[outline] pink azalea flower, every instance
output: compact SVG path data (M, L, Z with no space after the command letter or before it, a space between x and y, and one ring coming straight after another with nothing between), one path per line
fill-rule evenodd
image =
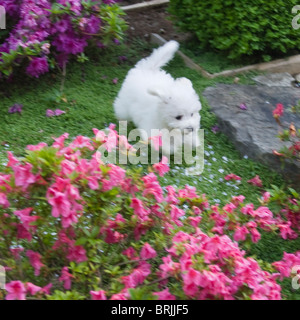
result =
M123 251L122 254L128 257L128 259L132 260L136 260L138 259L136 250L132 247L129 247L129 248Z
M257 174L255 177L247 181L248 183L258 187L262 188L263 184L262 186L262 182L259 176Z
M230 204L226 204L223 208L223 210L229 213L231 213L236 209L236 205L232 204L234 203L228 203Z
M42 288L40 292L41 293L43 293L47 295L50 295L50 289L51 289L53 285L54 284L50 283L49 284Z
M9 151L7 152L8 156L8 160L9 160L7 164L7 167L11 167L12 168L17 164L19 163L19 160L13 156L13 154Z
M162 147L162 134L160 133L159 135L155 136L149 138L150 141L151 139L151 144L154 148L154 149L158 151L160 147L161 145Z
M94 148L91 144L91 142L90 138L83 136L77 136L74 141L71 142L69 146L71 149L75 149L80 148L78 149L86 148L90 150L94 150Z
M168 161L167 157L163 156L162 159L162 161L153 165L154 170L161 176L164 176L170 169L168 165L167 166Z
M64 287L66 290L70 290L71 288L71 279L75 277L73 275L69 273L68 267L63 267L61 272L61 276L59 277L59 281L62 282L64 282Z
M179 218L185 215L185 213L181 208L180 210L177 206L173 205L170 205L171 209L170 215L172 220L173 220L176 225L181 226L184 224L182 222L178 220Z
M190 222L191 225L196 228L196 226L197 228L200 222L201 222L202 218L201 216L196 216L198 217L190 217L188 218Z
M64 144L65 138L66 140L69 136L69 134L68 133L64 133L64 134L57 138L53 138L55 142L51 145L55 148L61 149L64 148Z
M264 219L265 219L269 220L273 218L273 214L268 207L260 206L262 207L257 208L253 213L254 216L257 217Z
M30 225L33 221L34 222L40 218L39 216L30 216L30 214L33 209L31 208L25 208L27 209L19 210L14 211L14 214L19 217L25 229L29 231L33 227Z
M229 174L224 177L225 180L230 181L228 180L233 180L240 181L241 179L242 178L232 173Z
M31 151L35 151L43 149L45 147L47 147L47 144L43 142L42 142L37 145L28 145L26 148Z
M109 299L112 300L128 300L128 294L124 293L120 293L112 295L113 296Z
M251 230L250 228L251 240L253 243L257 243L261 238L261 235L256 228L252 228Z
M245 241L246 239L246 235L250 233L249 232L248 229L244 226L240 227L238 226L237 225L236 230L234 234L233 239L238 242L239 241Z
M278 118L282 116L284 111L284 106L282 104L278 103L276 106L276 107L273 111L273 116L274 118Z
M32 184L36 182L36 178L32 172L31 173L32 167L33 166L29 163L24 164L26 165L22 165L14 166L13 168L15 175L15 185L23 188L23 190L26 190L30 184Z
M101 290L97 291L90 291L90 293L93 301L94 300L107 300L106 295L105 297L105 292L104 290Z
M31 250L28 250L26 253L30 261L30 263L35 270L34 274L36 275L34 276L39 276L40 274L40 269L44 266L46 266L41 262L41 258L42 256L37 252L35 252Z
M74 261L78 263L83 262L87 260L86 251L81 245L77 245L79 246L73 246L69 247L67 258L70 261Z
M6 194L5 194L1 192L0 193L0 206L2 206L3 208L7 208L11 205L10 204L7 198Z
M20 253L24 251L24 248L19 247L17 248L10 248L10 250L15 259L17 260L21 258L20 255Z
M143 196L146 197L149 195L153 195L155 197L156 201L160 203L161 202L163 201L163 192L161 187L154 173L149 173L149 174L143 177L142 179L144 183L145 188L143 192Z
M157 255L156 251L149 245L151 244L145 243L141 250L140 255L141 258L146 260L147 259L155 258Z
M132 198L130 207L134 209L134 213L138 216L143 219L145 217L149 215L149 211L144 208L143 203L140 199L134 198Z
M177 196L175 188L172 186L170 185L166 187L166 189L168 192L168 194L165 200L169 203L172 204L178 204L179 202L179 200Z
M42 288L33 284L29 282L26 283L27 293L33 296L37 293L41 291Z
M66 216L70 212L71 208L71 204L66 194L58 191L57 190L53 188L49 188L47 194L47 198L49 203L52 207L52 216L55 217L59 217L63 212Z
M11 282L6 284L5 288L8 293L5 298L7 300L26 300L26 291L25 287L21 281L11 281Z
M268 192L264 192L263 196L263 200L264 202L268 202L271 196L272 195Z
M158 300L176 300L176 297L169 292L169 288L166 288L165 290L157 292L153 292L153 296L154 295L158 296Z

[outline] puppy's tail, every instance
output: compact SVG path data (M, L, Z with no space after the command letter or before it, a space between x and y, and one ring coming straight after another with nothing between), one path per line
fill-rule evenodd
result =
M179 47L179 45L177 41L171 40L162 46L154 50L152 54L148 57L138 62L136 66L138 68L155 70L159 69L168 63L174 56Z

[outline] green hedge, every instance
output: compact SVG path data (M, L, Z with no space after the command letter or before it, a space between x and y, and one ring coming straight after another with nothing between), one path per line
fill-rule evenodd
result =
M247 55L253 55L257 54L266 56L286 52L291 49L300 49L300 30L294 30L292 27L292 21L295 16L292 12L292 9L295 5L300 4L300 0L193 0L170 0L169 11L174 21L182 30L194 33L198 39L201 47L208 47L219 50L226 51L229 57L233 59L240 58Z

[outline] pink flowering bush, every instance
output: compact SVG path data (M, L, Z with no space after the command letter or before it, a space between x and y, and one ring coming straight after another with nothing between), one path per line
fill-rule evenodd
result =
M171 186L162 187L157 177L166 174L169 168L165 158L159 163L149 168L149 172L144 174L137 170L124 168L105 161L103 150L109 153L122 147L123 152L131 152L132 148L124 136L119 136L112 125L107 132L94 129L94 138L77 136L71 142L67 133L55 139L52 145L42 143L28 146L24 158L17 158L9 151L6 169L0 175L0 264L6 268L6 289L0 291L0 298L9 300L40 299L81 299L104 300L151 299L281 299L280 278L291 276L287 269L299 260L299 254L293 261L285 255L283 260L267 267L247 254L247 244L259 242L262 232L277 232L285 239L295 238L297 233L285 218L275 215L267 206L272 196L268 193L264 193L260 207L245 203L244 195L233 197L225 206L210 204L206 196L189 186L178 190Z
M62 67L66 64L71 57L76 56L81 62L86 59L85 53L88 46L103 47L113 41L117 42L121 39L126 26L125 22L121 17L124 13L116 3L116 0L99 0L97 1L77 0L4 0L0 3L6 9L7 21L7 27L10 32L8 36L0 34L0 79L2 75L9 76L13 71L16 66L24 65L27 74L33 77L38 77L47 72L57 64Z
M290 147L284 146L278 151L273 149L273 153L277 156L281 157L283 159L291 159L296 161L300 161L300 129L295 127L294 123L290 123L287 128L286 123L282 123L280 119L284 113L284 106L281 104L277 104L275 109L273 111L273 116L276 121L281 129L278 138L282 141L289 141Z

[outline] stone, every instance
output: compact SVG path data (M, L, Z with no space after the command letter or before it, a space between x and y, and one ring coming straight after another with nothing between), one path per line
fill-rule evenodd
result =
M296 74L294 77L297 82L300 82L300 74Z
M272 87L257 85L223 84L217 84L216 86L206 88L202 95L207 99L212 111L217 115L220 130L226 134L243 156L244 154L255 160L262 163L279 172L286 178L300 186L300 161L287 161L283 168L280 158L273 154L273 150L279 151L284 145L289 146L289 144L280 140L277 136L280 130L282 130L273 117L272 111L276 108L276 103L282 103L286 109L281 119L284 126L287 127L293 122L296 128L300 128L300 114L292 112L291 107L296 105L300 99L300 90L292 87ZM239 106L246 105L246 109Z
M295 81L294 77L293 77L288 73L269 73L271 74L261 75L257 76L252 79L259 84L265 85L271 87L291 87L293 82Z

